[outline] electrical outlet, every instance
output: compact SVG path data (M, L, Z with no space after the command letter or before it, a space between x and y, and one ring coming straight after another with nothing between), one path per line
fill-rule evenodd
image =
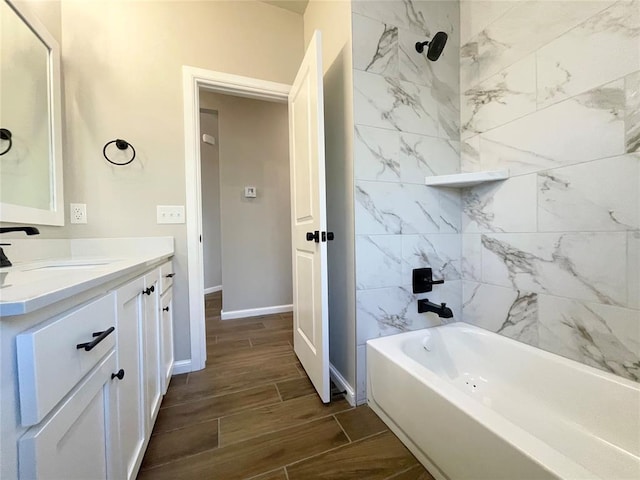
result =
M70 203L70 223L75 224L87 224L87 217L86 204Z

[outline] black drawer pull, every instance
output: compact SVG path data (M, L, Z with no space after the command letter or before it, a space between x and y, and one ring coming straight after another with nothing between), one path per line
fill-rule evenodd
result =
M116 373L112 373L111 378L112 379L117 378L120 380L122 380L124 378L125 372L123 369L121 369Z
M175 276L175 273L169 273L171 274L168 274L164 277L168 278L171 278Z
M147 295L151 295L151 293L155 291L155 287L153 285L150 287L145 289L142 293Z
M169 310L169 306L165 306L167 307L162 308L162 311L164 311L168 312Z
M101 342L116 329L113 326L108 329L104 331L100 332L95 332L92 334L95 339L91 342L84 343L80 344L77 344L76 348L79 349L85 348L85 351L90 351Z

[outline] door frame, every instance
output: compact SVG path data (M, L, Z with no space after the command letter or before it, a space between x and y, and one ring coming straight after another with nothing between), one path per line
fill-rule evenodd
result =
M204 90L218 93L281 103L287 103L291 85L188 66L182 66L183 88L185 159L186 203L187 249L187 268L190 328L190 342L191 356L190 360L176 363L175 373L183 373L204 369L206 361L206 342L204 296L204 274L201 237L202 231L200 124L199 114L200 110L199 91Z

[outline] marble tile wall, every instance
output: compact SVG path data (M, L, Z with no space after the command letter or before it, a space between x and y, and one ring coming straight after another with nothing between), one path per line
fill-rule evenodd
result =
M512 176L508 181L463 190L462 198L461 242L462 320L635 381L640 381L640 22L640 0L558 1L461 1L460 128L460 155L462 172L508 168Z
M460 172L459 3L455 1L390 0L386 1L355 1L352 5L354 79L354 149L357 312L356 323L358 350L357 398L360 403L366 401L365 344L368 339L440 324L440 319L433 314L417 314L417 299L426 297L435 302L447 302L454 312L461 313L462 286L461 241L461 192L425 188L424 176ZM445 278L446 284L435 287L432 294L413 295L411 284L412 268L433 267L435 278ZM430 39L438 31L445 31L450 37L439 61L431 62L415 51L415 43Z

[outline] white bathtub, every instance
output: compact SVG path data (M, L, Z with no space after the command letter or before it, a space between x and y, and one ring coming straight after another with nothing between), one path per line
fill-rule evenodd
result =
M640 385L624 379L463 323L453 324L371 340L367 344L368 401L370 406L389 426L437 479L604 479L609 480L640 479Z

